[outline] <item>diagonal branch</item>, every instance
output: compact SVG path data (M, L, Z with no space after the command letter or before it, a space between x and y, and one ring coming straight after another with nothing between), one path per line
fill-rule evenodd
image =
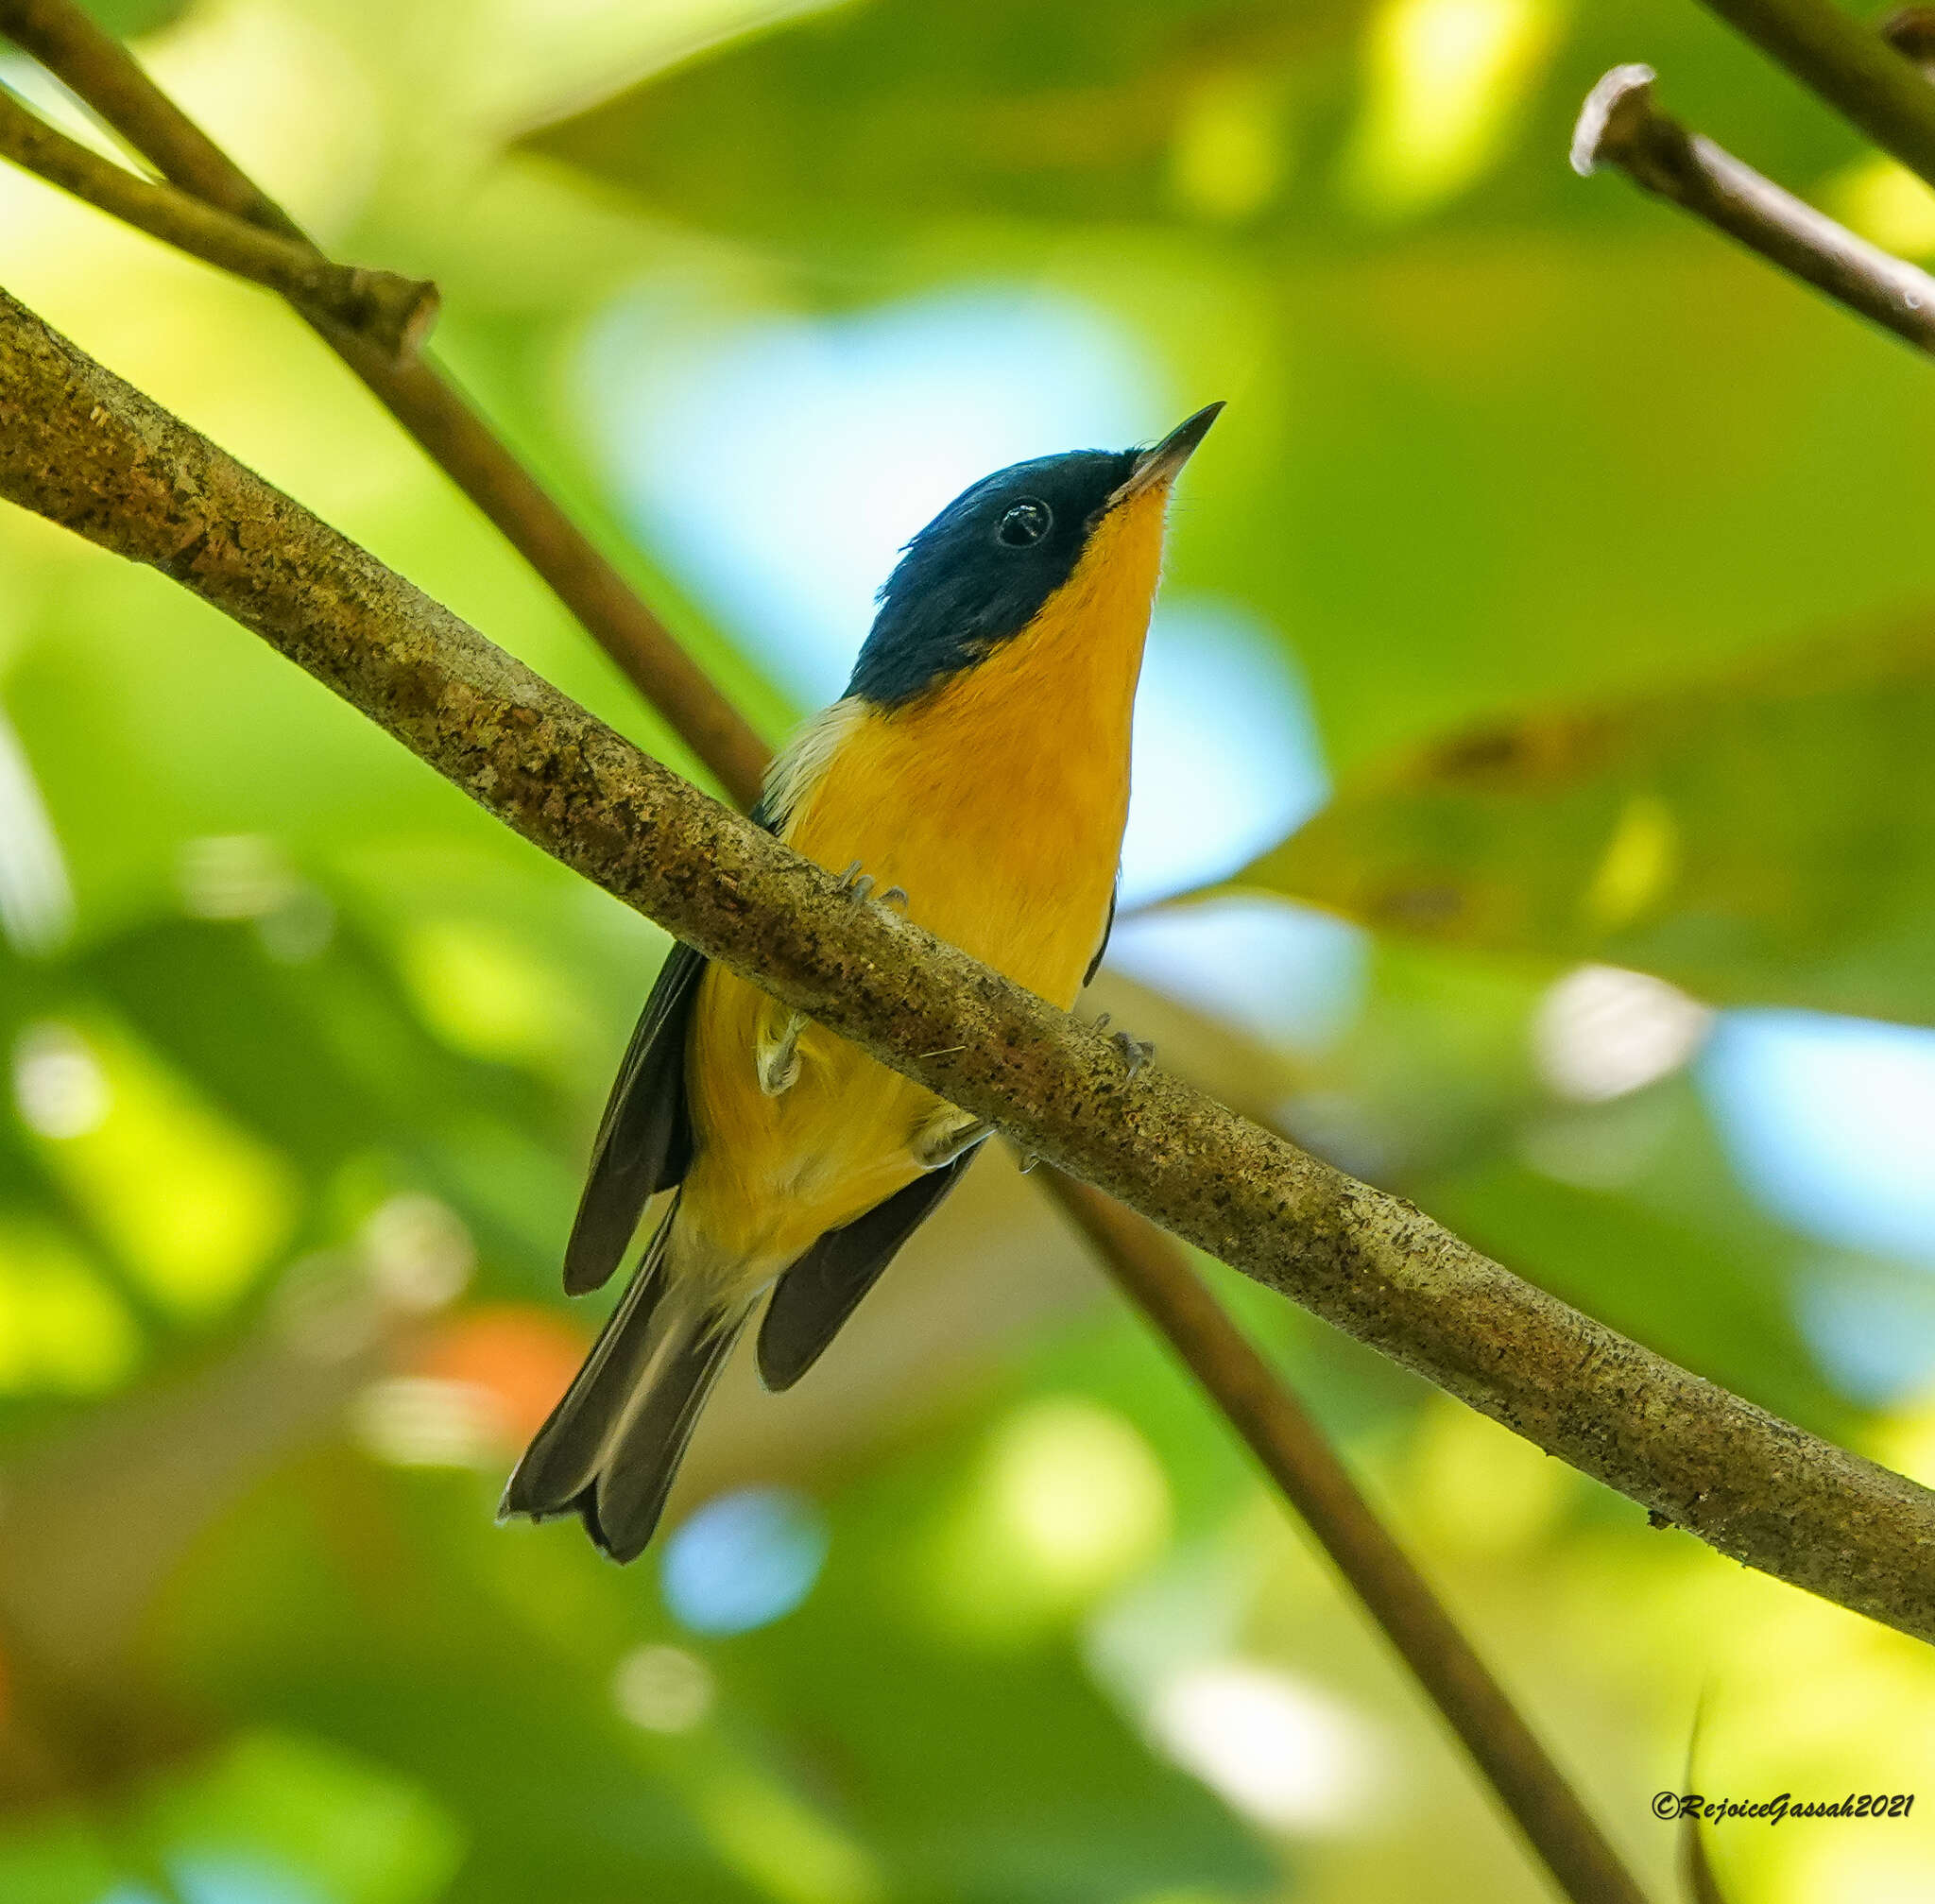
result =
M1847 14L1829 0L1705 0L1706 6L1789 71L1802 84L1836 109L1881 148L1935 185L1935 92L1912 64L1866 24Z
M1737 1559L1923 1638L1935 1640L1935 1493L1814 1437L1670 1363L1517 1278L1401 1200L1346 1177L1153 1067L1130 1074L1108 1039L882 907L854 904L833 878L654 762L455 617L0 295L0 493L116 553L160 569L302 666L526 838L722 964L1056 1164L1433 1381L1456 1397Z
M170 186L137 176L42 121L9 91L0 86L0 156L144 232L216 266L265 285L372 342L389 357L411 356L427 335L438 312L437 286L385 271L334 265L306 244L248 223Z
M1935 278L1849 232L1655 107L1652 91L1656 76L1648 66L1629 63L1607 72L1588 95L1576 125L1571 164L1584 177L1608 162L1621 168L1642 188L1678 204L1794 275L1818 287L1860 315L1886 327L1925 352L1935 352Z
M1170 1238L1088 1186L1051 1169L1042 1173L1046 1188L1110 1265L1120 1284L1218 1404L1397 1651L1569 1897L1639 1904L1642 1895L1543 1747L1398 1543L1382 1524L1317 1426L1236 1325Z
M428 360L395 361L310 306L298 304L304 317L543 579L733 798L747 807L758 796L765 754L756 736L608 561ZM69 0L0 0L0 31L26 49L175 185L200 200L314 249L296 223L159 89L124 47Z

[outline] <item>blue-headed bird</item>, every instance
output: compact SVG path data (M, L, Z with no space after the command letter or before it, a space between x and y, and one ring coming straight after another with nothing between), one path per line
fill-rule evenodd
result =
M1223 406L1210 404L1151 448L1071 453L1017 464L970 487L905 546L845 693L776 758L753 817L799 853L844 876L856 900L899 902L927 929L1066 1010L1093 973L1109 933L1129 795L1132 709L1159 570L1171 486ZM768 1389L789 1388L816 1360L907 1238L950 1192L988 1127L681 945L664 963L612 1087L564 1261L565 1288L575 1295L608 1280L656 1192L676 1193L584 1366L512 1474L501 1512L538 1518L577 1511L597 1546L622 1561L649 1542L706 1395L764 1292L772 1291L758 1339L758 1367Z

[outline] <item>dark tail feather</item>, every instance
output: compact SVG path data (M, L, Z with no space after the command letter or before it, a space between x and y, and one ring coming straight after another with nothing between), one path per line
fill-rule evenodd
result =
M705 1398L728 1354L745 1317L694 1313L664 1296L661 1267L676 1205L654 1236L626 1293L601 1332L583 1368L535 1438L510 1479L500 1508L500 1519L522 1515L539 1520L572 1511L580 1514L594 1543L620 1562L635 1558L650 1540Z
M629 1415L594 1483L574 1502L594 1543L620 1563L635 1559L651 1540L702 1408L744 1326L745 1310L732 1316L706 1315L678 1325L634 1411Z

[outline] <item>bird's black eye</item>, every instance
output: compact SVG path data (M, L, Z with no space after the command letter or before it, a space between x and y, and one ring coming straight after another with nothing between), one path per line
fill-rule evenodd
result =
M1019 502L1010 506L1001 518L996 535L1002 543L1013 547L1021 547L1036 542L1047 533L1053 523L1052 512L1046 504L1032 499Z

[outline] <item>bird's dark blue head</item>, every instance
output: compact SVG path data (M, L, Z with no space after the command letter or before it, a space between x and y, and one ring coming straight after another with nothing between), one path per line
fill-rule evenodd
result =
M1074 572L1095 525L1117 503L1173 478L1222 408L1220 403L1199 412L1155 448L1073 452L1013 465L968 488L911 540L880 594L879 611L846 692L883 707L902 705L987 655L996 645L1023 631Z

